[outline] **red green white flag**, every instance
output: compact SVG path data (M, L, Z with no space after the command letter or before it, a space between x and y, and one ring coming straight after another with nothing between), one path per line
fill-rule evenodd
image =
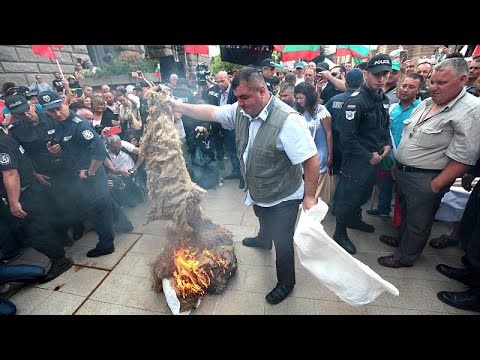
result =
M159 80L160 82L161 80L160 64L161 63L157 63L154 74Z
M320 55L320 45L274 45L274 50L282 53L282 61L289 61L296 60L300 59L311 60Z
M336 55L337 57L341 56L345 56L349 55L353 57L354 59L367 60L370 51L368 46L363 45L336 45Z

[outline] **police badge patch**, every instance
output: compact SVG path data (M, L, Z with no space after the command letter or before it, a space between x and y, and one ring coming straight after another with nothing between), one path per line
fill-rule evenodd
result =
M6 165L10 163L11 161L9 154L4 153L0 153L0 164L2 165Z
M355 114L356 111L346 111L345 115L347 120L352 120L354 118Z
M83 137L87 140L89 140L93 138L94 137L93 133L89 130L84 130L82 133Z

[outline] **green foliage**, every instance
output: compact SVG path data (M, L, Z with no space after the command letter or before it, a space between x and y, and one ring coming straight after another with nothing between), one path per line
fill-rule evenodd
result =
M210 66L211 76L213 76L219 71L223 71L221 70L228 71L226 72L236 69L240 70L242 66L240 65L228 62L223 62L220 55L219 55L212 57L210 61Z
M84 70L84 75L86 78L107 76L118 75L130 75L132 71L141 71L144 73L153 73L158 62L157 60L150 60L142 59L135 61L131 61L116 59L115 58L112 62L101 69L98 69L94 75L89 70Z

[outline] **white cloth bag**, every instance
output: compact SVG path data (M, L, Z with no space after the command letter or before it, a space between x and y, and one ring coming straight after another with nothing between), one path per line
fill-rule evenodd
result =
M336 294L340 299L353 306L368 304L383 292L387 291L394 295L399 296L399 291L395 286L383 279L369 267L356 259L347 252L331 238L327 235L321 223L328 210L328 205L319 199L318 204L306 211L302 210L294 236L294 241L297 246L297 252L302 266L315 276L320 282Z

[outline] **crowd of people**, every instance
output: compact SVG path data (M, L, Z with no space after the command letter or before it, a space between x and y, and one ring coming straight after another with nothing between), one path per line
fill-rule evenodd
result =
M275 245L277 284L266 296L267 303L278 304L288 296L295 286L293 236L300 203L306 211L321 199L330 205L330 212L337 218L333 239L351 255L357 253L346 229L372 233L376 229L366 222L361 208L371 197L374 184L379 183L378 208L367 211L370 216L390 217L393 193L399 209L398 237L381 235L378 240L396 248L393 254L377 259L380 265L393 268L414 266L429 238L435 214L442 198L456 179L463 176L465 189L471 189L472 178L477 174L480 151L480 56L467 61L461 54L449 54L437 64L416 58L401 62L385 54L378 54L359 64L346 63L339 65L299 61L292 69L279 70L272 59L263 59L259 69L252 65L234 72L218 71L213 78L197 81L193 73L188 79L172 74L169 79L172 96L173 121L180 138L187 169L193 181L207 189L222 186L225 180L237 179L245 194L245 205L252 205L260 225L258 236L243 239L242 245L269 250ZM84 220L89 219L99 237L98 245L86 254L91 258L114 252L114 231L131 231L132 226L120 207L135 206L146 199L146 175L139 147L148 116L147 93L159 88L140 74L137 85L119 86L114 90L103 84L98 92L86 84L78 85L79 71L63 80L57 72L51 86L39 75L28 89L8 82L3 87L6 108L0 139L0 170L3 178L0 226L9 235L0 245L3 262L8 262L22 255L22 245L27 244L49 257L52 265L40 281L51 281L72 266L63 248L82 236ZM452 306L480 312L480 218L476 185L469 200L457 237L466 253L463 259L466 269L457 269L441 264L436 268L441 274L469 285L467 292L439 292L439 299ZM231 162L231 174L222 177L226 159Z

